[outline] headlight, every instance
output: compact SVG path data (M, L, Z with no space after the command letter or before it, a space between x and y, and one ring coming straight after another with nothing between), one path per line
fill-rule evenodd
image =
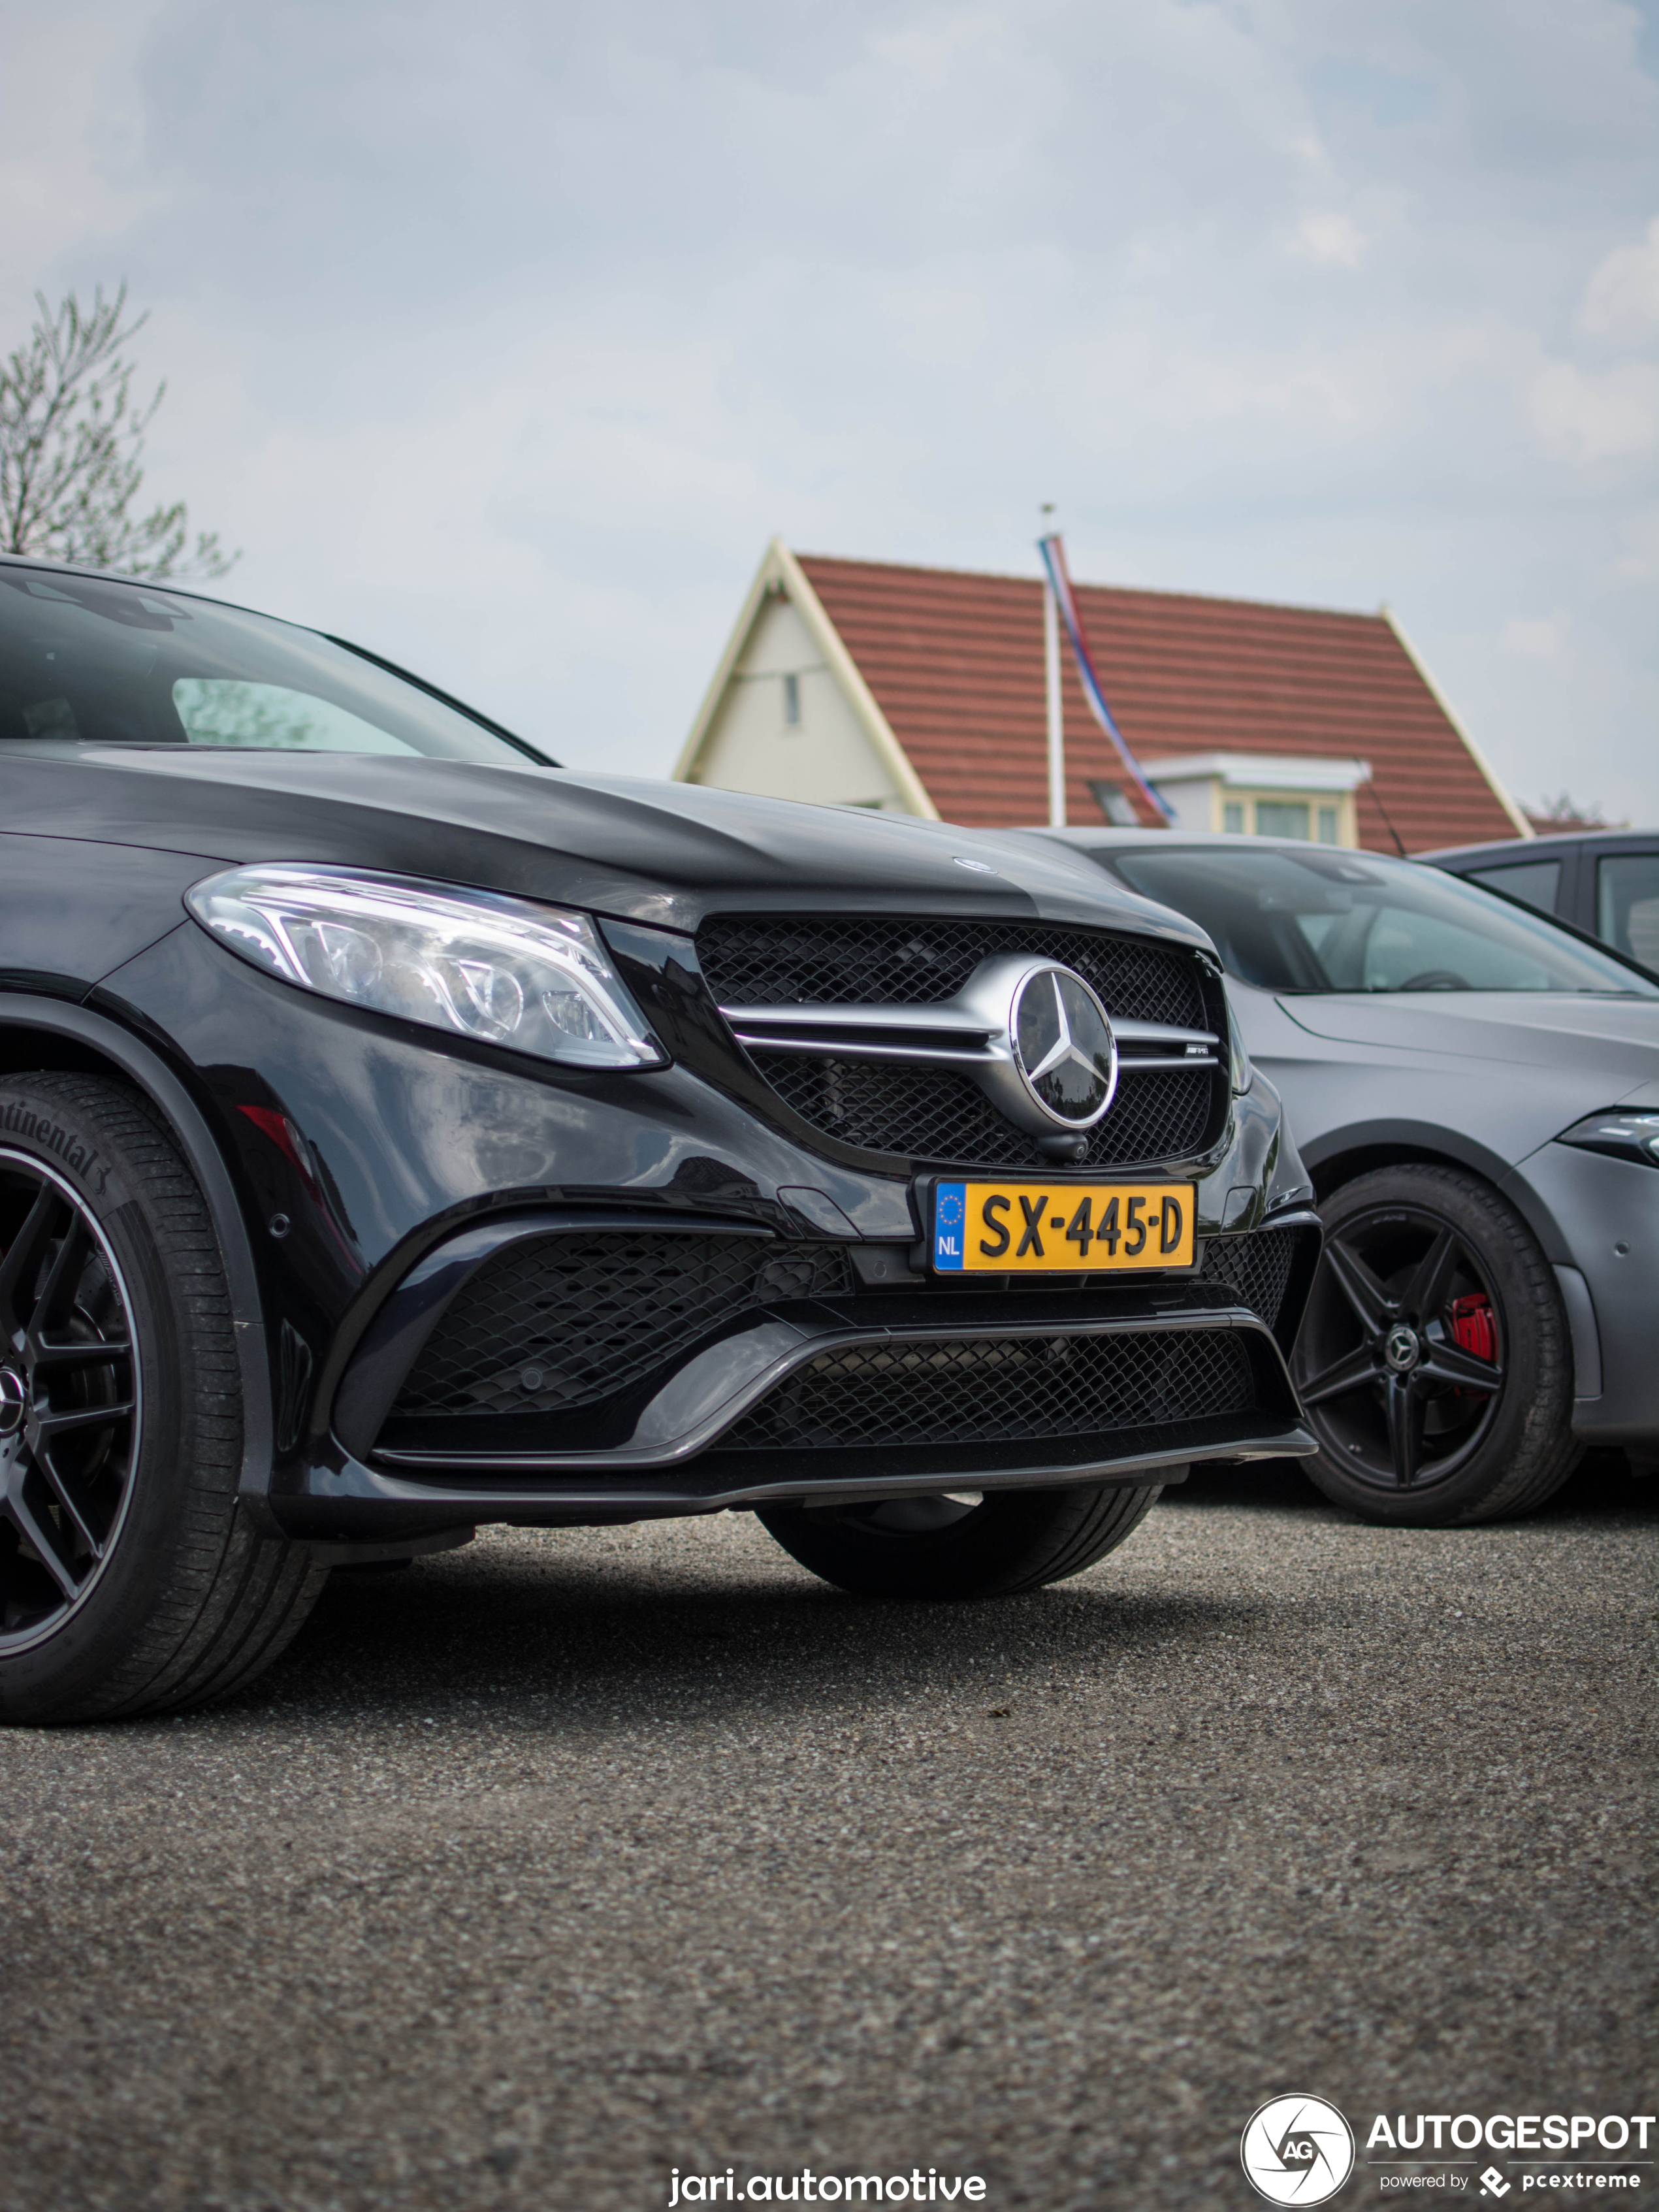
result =
M1249 1091L1253 1079L1253 1072L1230 994L1226 994L1231 1087L1235 1095L1242 1095Z
M1560 1134L1555 1141L1659 1168L1659 1114L1611 1109L1588 1116Z
M283 980L332 999L567 1065L592 1068L661 1066L667 1061L614 969L589 919L580 914L483 892L455 890L420 880L272 865L233 870L192 887L185 902L192 916L239 955Z

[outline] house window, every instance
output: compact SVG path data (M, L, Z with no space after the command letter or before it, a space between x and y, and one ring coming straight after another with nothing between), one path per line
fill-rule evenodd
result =
M1184 831L1218 831L1235 836L1250 833L1267 838L1311 842L1339 848L1355 841L1352 802L1332 792L1326 774L1310 775L1305 784L1294 773L1297 762L1273 759L1259 783L1249 772L1251 763L1243 756L1218 756L1212 759L1194 756L1194 762L1154 762L1151 774L1152 786L1176 808L1176 826ZM1319 762L1318 770L1346 769L1357 764ZM1112 787L1097 781L1092 787L1103 804Z
M799 678L798 674L789 673L783 676L783 687L784 722L787 727L799 727L800 719Z
M1089 787L1108 823L1113 826L1136 828L1139 826L1138 815L1132 802L1120 786L1109 781L1089 779Z

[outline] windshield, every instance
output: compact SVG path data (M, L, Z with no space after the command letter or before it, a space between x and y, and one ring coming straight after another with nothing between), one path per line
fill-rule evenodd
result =
M1102 849L1095 854L1133 889L1190 917L1211 935L1230 974L1267 990L1298 993L1443 991L1569 992L1659 996L1659 986L1569 936L1540 917L1431 867L1355 853L1300 853L1221 846L1154 851Z
M0 564L0 746L8 741L191 746L413 756L508 764L545 757L349 649L308 629L161 589Z

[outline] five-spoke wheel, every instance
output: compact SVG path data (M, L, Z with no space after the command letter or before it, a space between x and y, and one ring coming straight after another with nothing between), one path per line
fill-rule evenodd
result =
M1564 1480L1577 1455L1571 1433L1571 1344L1553 1275L1527 1227L1486 1183L1449 1170L1407 1165L1374 1172L1344 1187L1325 1203L1326 1250L1296 1351L1297 1382L1322 1449L1310 1471L1327 1493L1378 1520L1429 1522L1478 1521L1536 1504Z
M325 1577L307 1552L254 1526L238 1497L243 1431L240 1370L220 1248L200 1190L161 1117L143 1097L119 1082L76 1072L0 1075L0 1720L34 1722L100 1718L174 1708L237 1689L276 1656L303 1619Z
M56 1170L15 1151L0 1148L0 1650L15 1649L50 1632L87 1596L111 1549L128 1506L142 1428L141 1383L131 1297L108 1239L72 1187Z

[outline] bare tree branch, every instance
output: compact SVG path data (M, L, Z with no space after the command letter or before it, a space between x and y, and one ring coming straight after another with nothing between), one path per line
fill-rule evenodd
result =
M166 393L162 383L146 404L135 404L131 393L134 368L124 350L149 319L144 313L125 324L125 283L108 301L99 286L87 310L71 292L53 313L42 293L35 295L40 315L27 340L0 368L0 547L151 578L223 576L240 556L222 552L217 533L198 533L191 552L185 504L179 501L138 518L130 511L142 488L143 438Z

